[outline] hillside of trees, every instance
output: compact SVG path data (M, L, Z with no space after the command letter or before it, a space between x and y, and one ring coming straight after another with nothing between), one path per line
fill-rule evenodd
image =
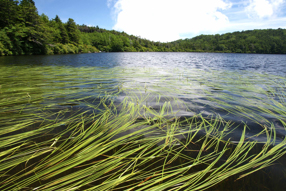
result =
M249 53L282 54L286 54L286 30L279 28L277 29L251 30L239 32L228 33L220 35L219 34L213 35L202 35L195 37L191 39L179 40L171 43L175 50L181 49L183 51L213 52L242 53Z
M37 9L33 0L24 0L20 1L14 0L0 0L0 55L20 55L43 54L60 54L73 53L96 52L100 51L109 52L196 52L256 53L286 54L286 29L276 29L256 30L228 33L221 35L202 35L189 39L183 39L167 43L156 42L145 39L118 31L102 29L98 27L91 27L84 25L77 25L73 19L69 18L64 24L58 16L54 18L50 19L45 14L39 15Z
M37 9L33 0L24 0L20 1L14 0L0 0L0 55L20 55L43 54L61 54L68 53L91 52L97 52L98 50L91 45L85 44L81 41L81 35L74 20L70 18L66 23L63 23L58 16L50 20L45 14L39 15Z

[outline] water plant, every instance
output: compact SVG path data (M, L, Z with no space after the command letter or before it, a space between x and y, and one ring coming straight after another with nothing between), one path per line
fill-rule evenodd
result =
M9 66L0 68L2 75L0 79L1 88L0 101L0 190L148 190L205 190L233 184L233 182L225 183L226 180L244 179L249 175L271 165L285 154L285 128L285 78L274 76L265 83L262 76L251 74L235 74L212 71L164 70L129 68L116 68L110 69L91 67L73 68L52 66L28 67ZM234 115L241 120L232 120ZM243 78L239 75L248 76L251 78Z

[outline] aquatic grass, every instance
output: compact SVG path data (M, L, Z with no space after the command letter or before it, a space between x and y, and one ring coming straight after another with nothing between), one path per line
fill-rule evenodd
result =
M131 68L117 68L111 69L95 68L64 68L58 67L24 68L14 69L9 67L0 80L1 84L0 127L0 190L148 190L205 190L214 186L231 177L242 178L266 167L285 155L285 137L277 139L277 125L268 120L269 116L281 122L280 131L285 131L285 104L283 84L283 78L277 78L279 85L275 85L276 81L264 83L259 77L246 79L234 74L222 74L215 72L190 71L177 69L171 71ZM239 123L228 118L230 114L241 116L243 120ZM260 130L251 132L252 128L248 121L258 125ZM238 96L240 100L241 105L232 104ZM237 129L240 133L238 139L232 137ZM218 109L225 111L228 115L219 115ZM9 78L15 78L14 83L9 83ZM212 111L204 111L205 107L212 108ZM257 88L263 84L263 88ZM239 84L249 84L244 86Z
M72 175L69 175L63 179L62 178L58 179L62 181L59 182L61 182L64 180L73 180L77 177L73 177ZM89 149L93 148L93 150L97 150L95 148L96 146L96 148L101 146L101 144L99 144L99 146L97 141L93 146L88 147ZM203 157L198 157L196 160L200 165L203 161ZM121 154L122 155L117 158L119 159L128 159L128 153L126 156ZM112 156L112 161L117 163L120 161L115 160L116 158L116 156ZM172 172L170 176L166 176L169 177L176 176L178 175L178 172L174 173L176 174L173 173ZM161 178L157 181L155 181L155 183L160 182L165 180L163 176L163 178ZM57 159L54 163L56 163L56 161L59 161L62 157L57 156L57 157L54 158ZM59 189L59 188L63 189L65 187L61 187L53 187L50 189ZM243 151L240 146L239 145L237 150L240 150L240 152L244 152ZM49 190L49 187L45 186L41 189L48 190ZM154 187L154 189L159 189L159 191L164 184L159 187ZM91 153L89 153L90 159L92 159L96 156L92 156ZM114 163L110 163L112 164L112 168L113 170L115 168ZM168 174L165 169L165 172L161 175L166 175ZM135 152L139 150L138 147L137 149L133 149L133 153L135 150ZM81 160L85 159L84 158L80 158L81 163L85 162ZM127 136L131 137L129 136L133 137L135 136L131 134ZM162 140L166 139L165 135L164 137L163 135ZM48 169L50 170L53 163L49 165L51 165ZM123 140L126 138L124 137L123 137L119 140ZM205 173L209 171L211 169L207 169ZM79 171L75 174L80 175ZM142 187L143 190L147 188L146 187ZM61 164L56 167L60 168ZM127 181L124 179L122 179L123 182ZM111 145L114 145L114 143L110 143ZM106 169L108 166L108 165L106 166L104 165ZM94 181L94 178L96 177L93 177L92 181ZM213 165L216 163L214 162L215 163L210 163ZM241 144L243 144L243 141L241 141ZM77 148L80 146L74 146ZM129 151L132 148L128 148ZM193 174L191 177L195 177ZM111 189L111 187L108 187L108 189ZM93 137L92 140L95 140ZM71 161L73 161L72 165L74 162L74 160ZM93 187L93 188L97 188L98 186L97 187ZM101 185L100 188L103 188ZM68 153L70 152L72 151L68 151ZM63 166L65 167L64 163ZM167 183L165 186L168 185ZM119 118L122 119L122 117ZM146 128L143 129L146 130ZM48 162L51 163L51 161ZM70 162L67 163L70 164ZM127 163L130 164L130 163L131 162ZM112 170L111 169L107 169L110 170ZM198 175L197 175L197 176L201 177ZM48 185L51 186L51 184ZM111 185L114 186L114 184ZM148 143L147 146L148 148ZM118 163L121 164L123 163ZM126 170L125 168L125 170L124 173ZM78 182L81 183L83 182ZM61 185L64 183L60 184ZM142 186L144 185L143 183ZM175 184L170 184L173 185ZM129 114L128 116L130 116ZM105 121L104 119L103 121ZM131 129L133 129L132 127ZM80 135L82 135L81 133ZM165 146L164 148L166 148ZM81 151L80 153L82 153ZM218 158L220 158L219 156ZM85 170L87 170L86 168ZM47 176L46 178L48 178ZM83 151L84 153L84 150ZM140 160L140 157L139 158Z

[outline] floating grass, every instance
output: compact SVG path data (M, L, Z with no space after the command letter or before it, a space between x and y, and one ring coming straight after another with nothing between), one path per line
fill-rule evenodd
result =
M216 71L210 71L171 69L173 70L145 68L116 68L110 69L91 67L87 68L37 67L12 67L1 68L3 74L0 78L1 89L0 100L0 189L5 190L148 190L199 190L216 189L235 184L234 181L244 180L252 174L271 165L285 155L285 105L284 78L273 76L267 82L263 79L266 75L223 73Z

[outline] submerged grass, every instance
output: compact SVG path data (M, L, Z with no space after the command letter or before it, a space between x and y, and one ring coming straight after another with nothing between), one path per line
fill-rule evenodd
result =
M71 68L51 67L26 67L1 67L0 88L0 190L152 190L210 190L231 188L234 180L243 179L251 174L271 165L285 154L285 127L285 79L275 76L266 82L262 76L247 74L220 73L216 71L191 71L174 69L170 71L132 68L116 68L112 69L96 68ZM241 117L241 121L233 120L232 116ZM249 185L245 190L255 190Z

